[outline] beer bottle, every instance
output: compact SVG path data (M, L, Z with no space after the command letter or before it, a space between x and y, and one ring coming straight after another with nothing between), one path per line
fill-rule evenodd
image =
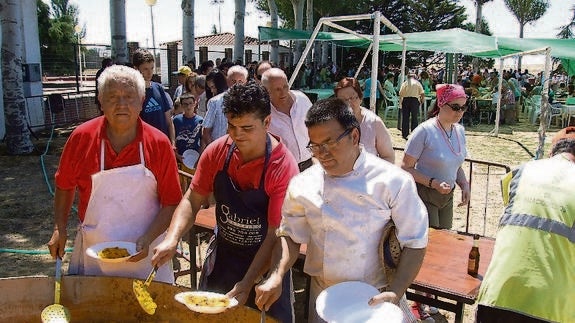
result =
M473 237L473 246L469 253L468 262L468 274L473 276L477 276L478 274L479 263L480 259L479 246L479 235L475 234Z

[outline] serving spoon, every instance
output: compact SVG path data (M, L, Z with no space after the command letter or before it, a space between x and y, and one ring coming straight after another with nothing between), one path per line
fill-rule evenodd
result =
M60 303L61 277L61 258L57 255L56 261L55 284L54 300L54 304L49 305L42 310L41 315L41 319L43 323L68 322L70 321L70 313L68 309L62 305Z
M150 273L145 281L143 282L139 280L133 280L133 290L136 297L140 305L145 312L150 315L154 315L157 305L154 301L147 289L151 282L154 278L159 267L155 266Z

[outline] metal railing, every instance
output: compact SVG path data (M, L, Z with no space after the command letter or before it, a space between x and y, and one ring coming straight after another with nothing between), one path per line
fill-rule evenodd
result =
M86 121L100 115L100 112L95 102L95 90L87 90L89 91L53 93L45 93L41 95L31 96L25 98L26 117L29 129L43 129L52 126L64 126Z
M505 207L502 200L500 179L512 169L508 166L503 164L467 158L462 166L465 172L470 185L471 197L469 202L466 206L456 207L461 196L461 190L457 187L454 193L453 225L452 229L466 234L479 234L483 236L494 237L498 227L499 219ZM394 150L403 152L404 148L394 147Z

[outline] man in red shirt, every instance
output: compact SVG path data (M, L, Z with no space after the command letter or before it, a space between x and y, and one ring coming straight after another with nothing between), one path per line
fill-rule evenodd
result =
M156 248L152 263L160 265L170 261L175 252L178 241L194 224L196 215L206 197L213 192L216 202L217 233L214 242L217 246L214 265L209 267L210 259L206 260L204 268L209 268L200 281L205 282L202 288L223 293L236 298L240 303L255 307L253 286L258 279L268 271L273 247L277 240L275 232L281 221L281 208L289 180L298 172L297 164L293 156L279 138L267 132L271 121L269 93L261 86L251 82L246 85L237 84L230 88L224 97L224 112L228 121L228 135L219 138L206 147L200 158L190 187L175 212L165 240ZM293 310L291 302L291 275L285 275L284 292L275 306L270 309L270 314L284 322L293 322Z
M84 123L76 128L66 143L55 178L56 186L54 206L55 228L48 245L53 258L63 257L67 238L67 223L76 190L79 194L78 212L81 223L75 242L69 269L69 274L122 276L144 279L152 269L150 256L146 262L141 259L148 257L148 250L152 249L160 242L181 197L176 162L169 139L160 131L141 120L139 116L145 96L145 80L138 71L126 66L114 65L106 69L99 78L99 99L104 115ZM137 254L133 255L129 262L116 264L106 264L86 256L85 250L95 244L111 241L126 241L136 243ZM172 283L175 278L169 265L159 269L156 280Z

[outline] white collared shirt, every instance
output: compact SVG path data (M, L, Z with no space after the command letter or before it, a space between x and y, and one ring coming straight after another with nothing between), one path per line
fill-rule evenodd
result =
M400 168L362 150L351 172L343 176L335 177L327 175L319 163L292 178L287 191L282 210L282 221L278 232L290 236L294 242L307 244L307 253L304 271L311 276L316 276L331 285L339 282L357 280L369 283L379 288L385 285L385 274L378 255L378 248L385 224L392 218L397 228L398 239L402 247L407 247L417 249L426 247L428 236L428 218L426 208L420 199L412 176Z
M281 137L282 141L294 156L298 163L305 161L311 158L312 154L306 147L309 143L308 129L305 125L305 119L308 111L312 104L308 97L300 91L290 90L290 95L294 102L290 110L290 115L287 115L277 110L272 103L271 108L271 120L269 128L269 132Z

